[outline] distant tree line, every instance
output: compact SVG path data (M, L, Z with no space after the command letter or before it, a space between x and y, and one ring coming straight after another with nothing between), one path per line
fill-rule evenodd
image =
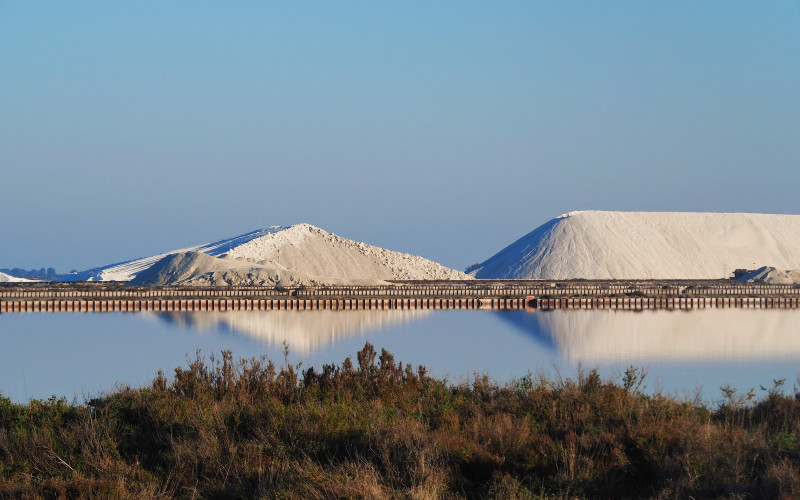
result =
M481 266L481 263L476 262L468 266L464 271L464 272L468 274Z
M16 277L28 279L34 279L45 280L58 278L60 276L53 267L43 268L37 269L33 269L27 270L19 268L7 269L6 268L0 269L0 272ZM75 272L74 270L70 272Z

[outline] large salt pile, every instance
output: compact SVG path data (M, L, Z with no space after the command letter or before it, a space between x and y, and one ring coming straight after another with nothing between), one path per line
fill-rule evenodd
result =
M93 269L72 275L70 280L105 281L129 281L164 258L174 254L190 254L182 257L187 262L171 259L171 264L179 267L170 271L162 268L161 272L187 279L193 273L184 273L194 265L211 266L200 275L213 271L219 284L248 284L253 280L247 274L260 274L256 281L278 271L284 272L280 280L296 277L292 282L312 283L317 278L323 278L325 283L358 283L363 281L371 283L381 280L469 279L467 275L421 257L393 251L343 238L308 224L298 224L293 226L263 229L232 238ZM227 259L219 262L204 260L200 262L194 252ZM226 280L221 277L226 271L229 276L244 273L245 280Z
M486 279L680 279L715 279L727 277L737 268L750 269L765 262L786 269L800 268L800 216L734 213L708 213L580 211L565 214L542 225L481 264L473 273L474 277Z

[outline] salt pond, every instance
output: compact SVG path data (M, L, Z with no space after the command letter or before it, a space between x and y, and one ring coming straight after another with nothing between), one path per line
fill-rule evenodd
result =
M279 364L283 362L284 341L290 346L290 362L306 366L341 362L346 356L353 356L368 341L393 353L396 360L426 365L433 374L457 382L469 379L475 373L486 373L501 383L531 373L557 377L575 377L579 369L598 368L603 376L619 379L628 365L645 369L647 392L658 390L690 399L701 389L703 399L713 402L721 397L720 387L729 385L743 392L753 388L760 394L760 386L771 387L775 379L786 379L789 390L800 372L800 310L707 309L687 311L647 311L569 310L525 312L412 310L368 311L250 311L178 313L0 314L0 394L17 401L58 395L79 401L112 389L119 384L140 385L148 383L159 369L168 374L177 366L183 366L200 350L208 357L228 348L238 357L268 356Z

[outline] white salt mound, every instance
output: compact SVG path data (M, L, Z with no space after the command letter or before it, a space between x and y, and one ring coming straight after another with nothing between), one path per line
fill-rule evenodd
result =
M784 270L773 267L764 266L745 275L740 277L738 281L745 282L758 282L772 284L790 285L795 284L800 284L800 269Z
M32 280L13 276L0 272L0 283L33 282L37 280Z
M195 252L232 259L254 265L266 266L270 269L258 271L267 274L279 270L289 270L305 280L323 277L327 284L337 279L352 283L356 280L366 280L373 283L380 280L470 279L467 275L421 257L393 251L343 238L308 224L298 224L293 226L283 227L275 226L213 243L184 248L152 256L88 270L71 276L69 280L104 281L129 281L169 255Z
M715 279L727 277L737 268L752 268L755 262L768 262L785 269L800 268L800 216L734 213L708 213L579 211L566 214L547 222L482 263L472 274L479 279Z

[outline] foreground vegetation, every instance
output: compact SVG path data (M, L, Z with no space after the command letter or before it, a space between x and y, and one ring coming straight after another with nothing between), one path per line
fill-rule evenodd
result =
M573 381L527 377L501 387L482 375L456 386L428 376L424 369L396 363L389 352L378 353L368 343L353 362L348 358L342 365L302 370L285 361L279 368L266 358L235 361L229 351L216 360L199 357L168 380L160 373L148 388L124 388L80 406L54 399L21 405L0 397L0 498L517 498L800 498L800 394L785 396L779 391L780 381L760 402L725 391L725 399L715 408L641 392L642 372L631 368L619 383L604 381L593 371Z

